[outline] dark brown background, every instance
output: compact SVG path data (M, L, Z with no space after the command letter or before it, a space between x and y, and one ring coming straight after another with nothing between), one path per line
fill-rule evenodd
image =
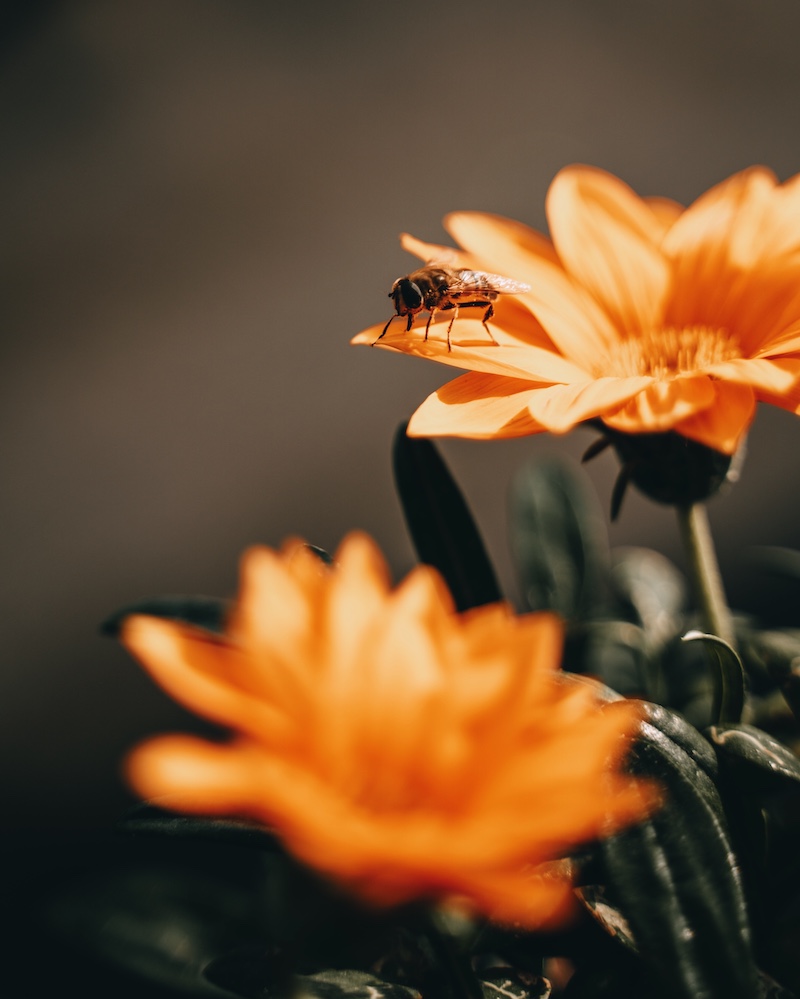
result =
M232 593L238 555L251 542L275 543L291 532L330 548L353 526L372 531L400 573L413 561L390 479L388 448L395 425L451 373L422 362L347 345L354 332L388 316L387 288L409 265L395 238L404 229L436 242L443 213L465 207L501 212L542 227L546 187L561 165L583 161L613 170L642 192L688 200L740 167L763 161L785 178L799 170L800 6L795 0L550 0L259 3L242 0L136 0L30 3L6 25L0 70L0 241L2 245L2 644L3 822L17 825L110 823L125 803L117 766L126 747L147 733L189 723L113 643L96 636L96 624L115 607L143 595L165 592ZM800 544L796 510L800 424L788 413L759 413L743 482L711 512L733 596L743 601L751 545ZM478 515L509 591L514 585L505 548L505 485L512 470L529 454L558 449L577 456L593 438L583 433L500 444L447 442L444 448ZM677 535L669 512L631 495L611 542L646 543L673 554ZM608 455L590 469L605 506L616 469Z

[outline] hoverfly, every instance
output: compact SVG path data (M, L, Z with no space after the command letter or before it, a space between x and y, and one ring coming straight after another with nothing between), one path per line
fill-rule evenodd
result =
M429 314L425 328L424 340L428 340L429 328L436 312L452 310L453 314L447 329L447 348L451 350L451 331L460 309L472 307L484 308L482 322L492 342L498 344L487 324L494 314L494 302L499 294L519 294L530 290L530 286L499 275L468 269L454 268L438 262L430 262L423 267L395 281L388 296L393 299L396 312L389 320L375 343L385 335L395 317L407 317L406 332L410 331L415 317L419 313L426 310Z

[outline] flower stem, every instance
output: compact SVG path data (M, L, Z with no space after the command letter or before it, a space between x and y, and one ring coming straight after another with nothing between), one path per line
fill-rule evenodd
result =
M461 952L460 948L442 919L441 914L434 909L428 912L427 924L428 938L439 961L446 980L451 999L483 999L483 989L471 966L468 956Z
M726 600L705 506L700 502L690 506L677 506L678 521L692 579L703 616L705 629L736 649L735 636L732 618Z

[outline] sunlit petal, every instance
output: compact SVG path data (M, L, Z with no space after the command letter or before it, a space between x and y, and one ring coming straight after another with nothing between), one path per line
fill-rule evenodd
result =
M416 411L409 422L408 430L409 436L457 436L479 439L523 436L548 429L531 418L527 404L532 392L537 390L529 382L519 379L499 379L490 375L470 372L448 383L431 395Z
M549 242L531 230L507 219L479 213L455 213L446 218L447 229L474 255L484 261L492 270L529 284L531 290L521 296L563 354L574 362L591 364L594 357L617 341L619 333L605 313L586 290L574 283L564 271Z
M711 377L700 375L665 381L654 381L614 413L604 414L603 419L608 426L626 433L649 432L660 432L672 429L681 421L713 404L717 397Z
M725 454L733 454L744 436L752 420L755 410L756 396L754 390L748 386L717 381L713 383L717 395L714 403L681 423L676 425L674 429L680 434Z
M567 272L600 303L618 330L630 334L649 329L660 320L670 277L669 264L657 246L664 231L653 210L620 181L604 172L583 167L573 167L561 171L553 181L547 196L547 214L555 246Z
M625 378L599 378L593 381L568 385L556 385L540 389L531 394L527 404L532 418L553 432L565 432L581 422L618 407L651 383L651 378L645 376Z

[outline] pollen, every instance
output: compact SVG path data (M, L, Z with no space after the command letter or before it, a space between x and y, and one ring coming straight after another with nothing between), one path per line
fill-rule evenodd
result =
M598 375L613 375L619 377L646 375L666 381L682 374L705 371L710 365L741 357L742 353L735 339L727 329L696 325L680 328L666 327L650 330L623 340L618 344Z

